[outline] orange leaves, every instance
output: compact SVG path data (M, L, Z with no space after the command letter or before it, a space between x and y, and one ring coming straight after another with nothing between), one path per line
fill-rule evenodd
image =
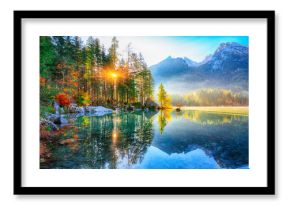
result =
M78 136L76 135L74 135L73 138L65 139L60 141L60 144L65 145L69 145L74 143L78 141Z
M47 139L51 137L51 133L49 131L42 129L40 131L40 137L43 139Z
M69 106L70 104L71 103L68 95L64 93L59 93L55 98L57 102L58 102L60 106Z
M69 89L67 88L63 88L63 92L66 93L70 92L69 91Z
M79 72L75 71L73 71L72 73L71 71L71 76L76 79L79 78Z
M42 143L40 143L40 155L43 156L46 154L47 150L46 144Z
M73 137L68 139L65 139L59 142L61 143L59 144L66 145L74 152L75 152L79 149L78 140L79 139L78 135L74 134L76 135L73 135Z
M78 135L75 135L73 136L74 140L78 140L79 139Z
M69 69L64 70L60 70L63 74L62 78L56 79L55 82L60 89L63 89L59 92L63 92L60 94L66 94L70 96L75 96L78 91L80 76L79 71L74 71L73 67ZM58 70L63 68L62 64L57 64Z
M46 80L44 77L40 77L40 86L45 86Z
M78 87L78 82L73 82L73 85L76 87Z
M61 139L60 144L64 145L73 143L74 141L74 139L64 139L66 140L62 140Z
M62 134L65 137L69 137L71 138L64 139L59 142L60 144L65 145L69 145L78 141L79 138L77 134L76 133L78 130L78 128L73 126L66 126L61 129L63 131Z
M58 146L66 146L73 152L77 152L79 149L79 136L77 135L78 129L78 127L69 125L67 126L62 127L55 131L50 131L47 126L43 125L40 125L40 145L39 150L40 158L40 162L44 164L50 160L53 159L53 149Z
M51 151L48 147L46 143L42 142L40 144L40 151L39 149L40 153L40 158L41 162L45 162L45 161L49 160L49 159L52 155Z

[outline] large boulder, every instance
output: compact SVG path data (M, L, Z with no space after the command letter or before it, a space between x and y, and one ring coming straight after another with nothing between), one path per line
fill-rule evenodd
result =
M73 103L68 107L68 112L71 113L77 113L84 114L85 113L85 109L82 107L77 106L77 104Z
M68 124L68 120L64 118L64 115L54 114L48 114L46 117L48 120L56 124Z
M60 115L58 114L54 114L48 113L50 114L46 114L46 119L54 123L57 121Z
M112 114L113 112L113 110L108 108L106 108L102 106L86 106L85 108L85 112L90 114L91 115L98 116L102 116L108 114Z

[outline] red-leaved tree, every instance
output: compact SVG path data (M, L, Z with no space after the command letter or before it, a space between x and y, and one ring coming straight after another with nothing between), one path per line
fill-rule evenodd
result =
M71 102L69 96L67 94L63 93L58 93L60 94L57 94L55 98L57 102L58 102L60 106L64 107L68 107L69 106Z

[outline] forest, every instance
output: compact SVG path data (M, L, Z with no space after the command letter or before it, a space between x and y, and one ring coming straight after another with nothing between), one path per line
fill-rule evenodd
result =
M128 105L133 105L136 107L142 107L146 101L152 100L153 94L153 79L150 71L141 53L135 53L130 43L127 48L127 56L120 56L118 52L118 41L116 37L113 37L109 48L105 48L98 38L90 37L89 36L85 44L79 36L40 36L40 98L41 112L48 112L53 110L52 104L56 100L62 107L67 107L73 102L79 106L100 105L112 108L120 107Z
M244 94L241 92L233 92L232 90L219 88L204 88L182 95L172 95L172 104L175 106L248 106L248 94Z

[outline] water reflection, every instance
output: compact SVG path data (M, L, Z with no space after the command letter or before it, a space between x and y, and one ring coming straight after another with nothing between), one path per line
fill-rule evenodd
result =
M224 168L239 168L248 166L248 116L240 116L216 114L197 111L185 111L177 112L173 110L165 110L157 113L153 112L138 112L114 114L101 117L91 117L87 116L79 117L73 120L73 127L64 131L59 142L70 139L75 139L69 143L59 143L59 145L52 148L52 159L47 163L42 163L40 168L90 168L103 169L107 168L111 169L122 168L139 168L152 169L156 168L171 169L180 169L185 168L198 169L203 168L207 169Z
M171 114L172 110L168 110L170 109L166 110L163 110L159 111L158 116L158 122L160 133L161 134L163 133L164 129L168 122L170 122L172 118L171 119Z
M194 150L200 149L209 157L213 157L218 164L220 168L233 168L248 167L248 116L243 116L219 114L199 111L187 110L179 112L173 111L172 110L171 115L172 118L170 122L166 124L166 127L162 133L159 132L160 126L154 126L155 135L151 145L161 150L168 155L181 154L185 154ZM206 165L202 168L209 168Z
M204 125L220 125L230 123L234 120L246 119L249 117L241 115L222 114L210 112L201 111L197 110L189 110L178 112L172 111L171 109L171 115L172 115L177 119L186 119L199 124Z
M138 164L135 165L134 168L143 169L143 168L152 169L188 169L215 169L220 168L220 167L213 157L209 156L201 149L195 149L192 151L185 153L178 153L168 154L157 148L153 146L150 146L147 153L146 153L142 163Z

